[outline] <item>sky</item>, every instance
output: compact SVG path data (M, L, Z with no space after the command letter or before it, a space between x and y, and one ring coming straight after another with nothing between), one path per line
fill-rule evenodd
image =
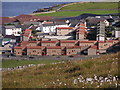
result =
M0 1L5 2L73 2L86 1L91 1L104 2L102 1L107 2L116 2L120 1L120 0L0 0Z

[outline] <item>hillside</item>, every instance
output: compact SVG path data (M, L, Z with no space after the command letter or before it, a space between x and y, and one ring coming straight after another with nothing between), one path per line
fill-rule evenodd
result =
M113 2L101 2L103 3L99 2L90 2L92 3L88 2L90 3L80 3L70 4L66 4L66 5L61 7L57 12L47 13L35 14L38 16L77 16L84 13L99 14L107 14L118 13L119 12L118 9L118 3L116 2L117 3Z
M78 3L64 6L64 7L59 10L79 10L92 9L117 9L118 7L118 3L116 2L90 2L92 3L88 2L90 3Z
M81 60L83 61L78 60L74 61L69 61L60 63L48 64L44 66L35 66L27 68L22 70L18 70L12 71L3 72L3 81L2 81L4 89L5 88L109 88L114 87L112 88L118 87L118 74L118 60L120 60L120 55L118 58L118 56L120 53L115 53L117 54L103 55L97 59Z

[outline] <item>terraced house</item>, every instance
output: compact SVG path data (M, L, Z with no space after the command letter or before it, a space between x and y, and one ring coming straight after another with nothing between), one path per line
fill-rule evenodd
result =
M41 55L39 56L43 55L41 56L46 55L80 55L83 51L87 51L87 54L90 55L96 55L102 53L106 53L106 50L111 47L117 44L119 44L120 41L118 40L114 40L98 41L87 41L71 40L59 40L57 41L22 41L18 46L14 47L14 54L17 55Z

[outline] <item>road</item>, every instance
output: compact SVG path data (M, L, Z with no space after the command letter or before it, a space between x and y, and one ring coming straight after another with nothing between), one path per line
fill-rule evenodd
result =
M25 56L9 56L11 57L3 56L2 59L5 60L13 60L11 59L18 60L82 60L87 59L96 58L100 56L98 55L91 56L85 55L78 55L74 56L70 56L72 57L68 56L31 56L33 57Z

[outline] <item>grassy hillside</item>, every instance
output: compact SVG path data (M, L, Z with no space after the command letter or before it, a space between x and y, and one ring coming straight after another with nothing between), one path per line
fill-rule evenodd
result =
M78 10L91 9L114 9L118 8L118 3L116 2L117 3L111 2L93 2L89 3L80 3L66 6L60 9L63 10Z
M107 14L118 13L118 11L116 10L97 10L95 11L60 11L51 13L43 14L36 14L36 16L69 16L67 17L74 16L79 16L81 14L85 13L98 14Z
M116 80L110 81L104 81L103 79L103 82L99 80L97 80L101 77L105 78L109 76L109 75L113 77L116 76L118 76L118 60L120 60L120 55L118 58L118 55L119 53L115 54L107 55L103 55L102 57L96 59L92 59L80 61L68 61L63 63L53 64L49 65L32 67L21 70L11 71L3 72L3 81L2 81L4 89L5 88L100 88L98 87L103 88L116 87L117 82L118 83ZM94 81L89 81L88 78L96 78L97 76L97 79L92 80ZM82 76L82 82L80 81Z
M9 68L13 67L26 65L31 64L48 64L57 62L61 62L58 60L6 60L2 62L2 67L5 68Z
M36 16L77 16L84 13L100 14L109 14L116 13L120 12L117 10L118 6L118 3L111 2L107 2L99 3L101 2L98 2L94 3L81 3L70 5L68 5L62 8L57 12L42 14L36 14ZM104 9L117 9L115 10L102 10ZM75 10L79 10L77 11L73 11ZM80 10L84 10L83 11L79 11ZM98 9L100 10L97 10Z

